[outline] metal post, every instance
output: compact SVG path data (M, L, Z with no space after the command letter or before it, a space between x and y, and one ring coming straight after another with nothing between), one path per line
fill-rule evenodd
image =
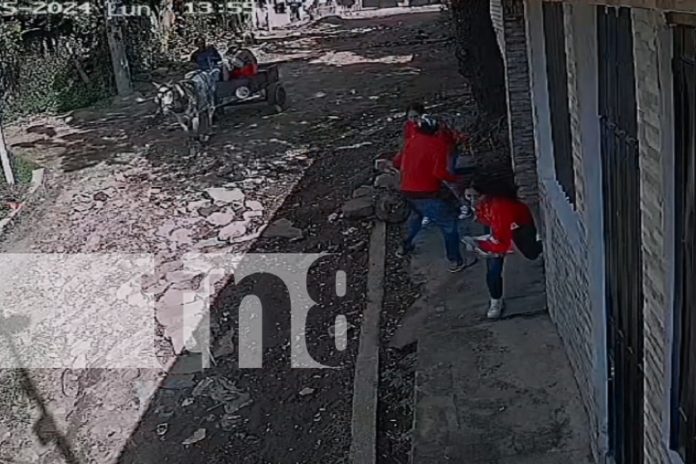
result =
M0 125L0 159L7 184L10 185L14 185L15 181L9 157L9 154L6 145L3 131L1 122Z

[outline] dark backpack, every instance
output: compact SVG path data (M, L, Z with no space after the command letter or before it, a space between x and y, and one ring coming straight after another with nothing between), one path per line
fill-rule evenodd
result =
M516 247L524 257L530 260L536 260L541 254L543 250L542 246L542 242L537 239L537 230L535 224L530 224L528 225L523 225L513 230L513 241Z

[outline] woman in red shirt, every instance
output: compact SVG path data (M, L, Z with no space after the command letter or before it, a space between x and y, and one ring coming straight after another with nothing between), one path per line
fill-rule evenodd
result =
M461 240L469 250L475 251L487 258L487 284L491 299L487 317L493 319L499 318L503 309L503 269L505 256L514 251L513 235L515 230L523 226L534 226L534 219L528 206L518 199L517 192L517 187L514 182L499 178L491 177L484 178L478 177L472 184L466 193L474 208L477 221L486 227L489 231L489 235L477 238L465 237Z

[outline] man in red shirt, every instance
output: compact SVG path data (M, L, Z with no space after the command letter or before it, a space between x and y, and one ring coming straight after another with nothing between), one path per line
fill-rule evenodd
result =
M401 191L411 207L411 214L408 221L408 234L399 253L403 256L413 250L415 237L422 227L423 218L426 217L441 229L445 243L447 257L450 262L449 270L456 273L468 266L471 262L465 262L460 251L457 210L441 196L441 188L444 182L454 182L457 178L449 172L450 157L456 145L453 140L451 131L441 127L437 120L431 116L424 114L407 122L405 129L406 138L403 149L396 156L393 161L394 166L401 171Z
M458 131L442 121L438 118L439 133L451 146L451 152L449 156L449 169L452 174L465 174L456 168L458 155L457 147L468 144L470 139L469 135ZM419 103L411 103L407 109L406 114L406 121L404 125L404 145L417 132L417 122L420 117L425 114L425 108L423 104ZM459 188L457 185L445 182L444 184L455 196L460 203L460 213L459 218L462 219L471 216L471 209L467 202L459 193ZM423 218L423 226L427 225L430 221L427 216Z

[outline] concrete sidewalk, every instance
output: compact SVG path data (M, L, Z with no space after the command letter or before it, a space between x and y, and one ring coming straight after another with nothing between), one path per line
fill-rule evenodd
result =
M554 327L547 314L542 261L530 262L519 256L512 256L507 260L505 273L507 309L500 321L488 321L485 317L488 302L483 261L457 275L446 272L440 233L432 227L422 233L417 252L410 260L413 279L424 284L421 296L411 309L391 342L394 348L417 342L416 395L412 463L419 464L451 462L459 464L591 464L587 419L570 366Z

